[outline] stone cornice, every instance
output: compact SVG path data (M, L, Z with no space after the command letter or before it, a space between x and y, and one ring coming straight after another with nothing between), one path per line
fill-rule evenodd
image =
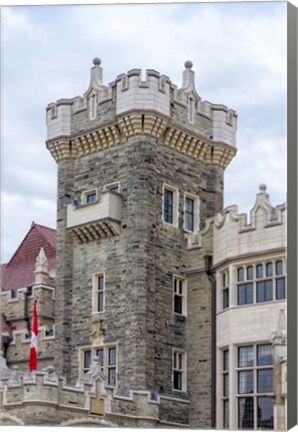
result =
M126 142L129 138L142 135L151 137L164 143L164 145L203 163L221 167L225 169L236 153L236 148L224 143L210 140L178 124L169 118L156 113L147 111L139 112L134 111L121 116L116 117L114 122L102 125L94 129L88 130L80 134L77 133L67 137L62 136L55 139L47 141L47 147L57 163L65 159L74 159L112 147Z

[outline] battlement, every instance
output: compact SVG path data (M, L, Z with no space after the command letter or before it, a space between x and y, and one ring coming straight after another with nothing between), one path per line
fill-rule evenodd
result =
M202 101L195 88L195 75L190 61L185 62L185 69L182 76L183 83L181 88L177 88L168 77L152 69L146 70L146 79L142 80L141 69L133 69L117 76L115 80L106 87L103 83L103 73L99 59L94 59L94 66L91 70L91 78L89 87L82 97L78 96L71 99L61 99L54 103L50 103L47 108L47 134L48 142L59 139L72 139L78 132L94 130L113 123L121 117L130 113L139 113L152 112L174 122L200 136L212 143L221 143L236 147L237 113L223 105L213 104L207 101ZM72 157L76 157L75 150Z
M82 379L77 381L76 385L72 386L67 383L64 377L59 377L52 366L29 373L20 372L16 366L12 370L7 367L5 360L0 352L0 369L1 373L0 392L0 400L1 424L37 425L45 423L49 425L72 426L97 425L112 427L121 424L125 427L152 427L162 424L169 427L177 427L179 424L163 421L160 417L160 409L172 409L173 405L182 404L187 410L190 402L172 398L161 397L155 392L126 389L124 394L119 394L116 389L106 387L105 378L96 367L86 373ZM180 423L179 427L187 427L187 424ZM30 405L30 416L27 409Z
M260 191L256 197L256 201L250 212L250 219L249 223L247 214L238 214L238 207L235 205L227 207L222 215L218 214L214 221L214 263L218 263L227 258L250 253L256 253L259 251L277 249L285 249L286 243L286 237L287 209L286 204L279 205L275 207L271 204L268 193L266 193L266 185L260 185Z

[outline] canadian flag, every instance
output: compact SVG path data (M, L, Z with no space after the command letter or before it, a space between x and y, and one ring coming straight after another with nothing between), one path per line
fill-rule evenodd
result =
M36 305L37 301L36 300L34 301L33 314L32 326L31 343L30 351L29 366L29 370L30 372L37 369L37 363L38 343L38 325L37 312Z

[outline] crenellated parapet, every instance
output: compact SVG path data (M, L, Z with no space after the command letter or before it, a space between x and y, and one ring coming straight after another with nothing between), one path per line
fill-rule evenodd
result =
M116 389L107 387L105 379L99 368L88 371L82 379L74 386L69 385L63 377L58 376L52 366L32 372L21 372L16 365L12 370L8 368L5 360L0 352L0 369L1 373L0 390L0 425L39 425L43 424L61 426L94 426L115 427L120 425L124 427L152 427L156 426L173 427L188 427L187 422L171 423L162 419L163 411L172 410L180 405L186 409L185 419L187 416L189 401L175 398L160 397L155 391L142 391L130 389L126 389L124 394L119 394Z
M90 85L84 95L69 99L61 99L47 106L47 146L57 163L67 157L73 159L114 146L125 143L131 136L148 135L166 145L195 159L201 160L205 163L225 168L236 153L236 141L237 113L223 105L214 104L202 100L195 90L195 75L190 61L185 62L182 87L178 89L167 76L151 69L146 71L146 79L142 80L141 69L132 69L125 74L121 74L106 87L103 83L103 73L99 59L94 59L94 65L91 71Z
M287 204L273 206L270 201L269 195L266 191L266 185L260 185L260 191L256 196L256 200L254 205L250 212L250 221L247 214L238 214L238 207L235 205L230 206L225 209L223 214L218 214L214 221L214 262L218 263L225 259L252 253L256 254L265 250L284 250L286 245Z

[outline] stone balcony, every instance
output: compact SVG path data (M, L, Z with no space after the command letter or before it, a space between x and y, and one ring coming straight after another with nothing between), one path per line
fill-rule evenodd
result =
M107 192L102 192L100 197L96 202L88 204L80 205L69 204L67 207L67 228L71 230L78 239L80 243L86 243L92 241L117 235L119 235L122 216L122 195L116 192L106 191Z

